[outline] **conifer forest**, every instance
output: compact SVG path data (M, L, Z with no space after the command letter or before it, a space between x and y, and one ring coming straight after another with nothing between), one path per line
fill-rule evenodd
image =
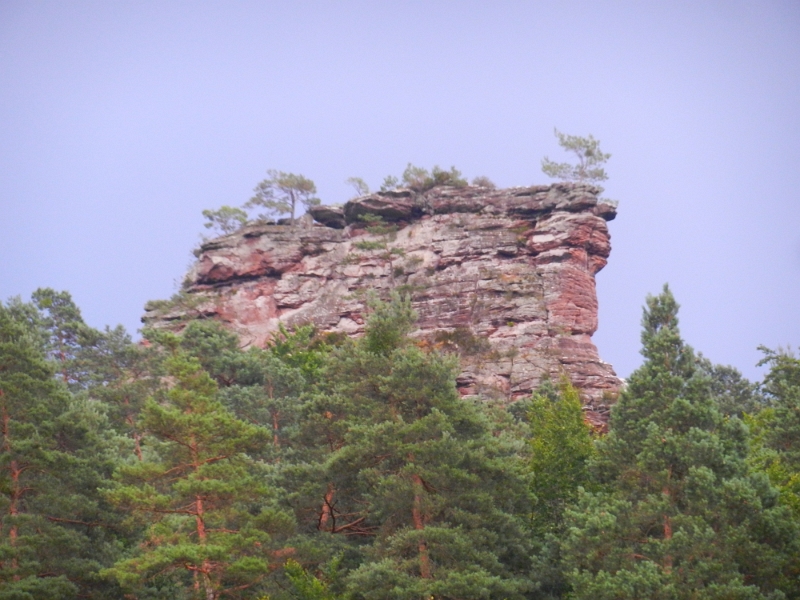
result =
M97 330L87 325L69 293L39 288L28 301L17 298L0 304L0 599L272 600L683 599L800 599L800 360L788 350L763 348L766 377L753 384L732 368L711 363L680 337L677 301L667 287L644 303L641 338L643 359L612 408L607 433L584 423L579 395L567 379L549 381L528 399L510 403L463 399L455 389L458 356L410 337L416 314L401 295L372 303L364 337L322 335L309 326L279 332L265 347L241 348L238 338L213 320L193 320L180 335L149 329L136 344L123 328Z

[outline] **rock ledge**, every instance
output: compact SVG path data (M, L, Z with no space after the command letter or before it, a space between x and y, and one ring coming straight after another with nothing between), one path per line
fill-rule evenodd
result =
M557 379L565 373L582 393L589 422L602 422L622 383L610 365L601 360L591 338L597 327L596 273L605 266L610 252L610 238L606 222L617 216L614 204L598 200L598 189L588 185L565 184L496 190L480 187L439 187L420 195L405 189L353 199L342 207L319 206L309 212L317 222L313 226L249 225L238 232L209 241L201 247L198 260L187 275L185 290L178 301L150 303L143 320L147 326L179 330L192 318L216 318L237 333L245 345L263 345L282 323L289 328L312 321L321 331L357 336L364 331L366 293L370 290L385 297L393 289L409 294L420 317L415 335L421 342L459 353L463 370L457 381L461 393L511 401L529 394L545 378ZM371 234L365 215L373 215L394 226L391 233Z

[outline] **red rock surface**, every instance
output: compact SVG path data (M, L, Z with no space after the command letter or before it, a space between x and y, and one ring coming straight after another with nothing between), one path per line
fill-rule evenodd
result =
M202 245L198 260L188 274L186 291L178 302L151 303L143 320L148 326L179 330L190 317L216 318L239 334L245 345L264 345L281 323L289 328L312 321L321 331L360 335L364 328L366 294L369 290L386 297L393 288L410 294L419 318L416 336L422 342L461 354L462 372L457 381L462 393L513 400L529 394L546 376L554 380L565 374L580 389L590 422L601 422L621 383L610 365L601 360L590 336L597 330L596 273L605 266L611 249L606 221L615 217L615 206L597 199L597 188L574 183L501 190L438 187L423 194L403 191L368 196L351 201L342 209L322 207L316 218L333 226L253 225ZM377 215L395 224L396 232L380 235L367 233L362 216ZM384 249L364 249L364 241L382 242ZM388 259L385 249L395 251Z

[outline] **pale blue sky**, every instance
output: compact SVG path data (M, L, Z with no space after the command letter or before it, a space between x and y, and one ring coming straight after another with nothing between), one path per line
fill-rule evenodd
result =
M620 201L619 217L610 224L613 248L609 266L598 275L601 326L595 338L603 357L625 377L639 364L639 324L644 297L669 282L680 304L684 338L714 361L731 365L756 378L757 346L800 345L800 2L788 1L552 2L376 2L0 1L0 298L28 294L39 285L70 290L92 326L121 324L136 331L145 301L172 295L202 231L202 209L243 203L270 167L312 177L325 204L348 199L347 177L360 176L376 187L385 175L401 173L406 164L456 166L467 176L486 175L503 187L548 182L539 167L541 157L562 158L551 130L598 137L611 157L607 195Z

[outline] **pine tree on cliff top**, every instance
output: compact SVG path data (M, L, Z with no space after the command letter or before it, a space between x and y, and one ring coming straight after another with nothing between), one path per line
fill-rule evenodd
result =
M294 226L296 209L300 203L307 208L321 204L320 200L313 195L317 192L314 182L300 174L288 173L272 169L268 171L269 177L260 182L254 189L254 195L244 206L245 208L262 207L271 212L282 214L288 213L290 217L290 223ZM258 219L266 219L268 215L259 215Z
M605 492L584 494L576 508L568 513L569 533L564 548L573 598L612 599L753 598L780 597L781 569L791 537L783 509L776 507L776 494L763 477L750 475L747 465L747 429L737 418L724 418L715 405L709 379L697 372L692 350L682 342L678 329L677 304L667 286L659 296L647 298L642 335L644 363L629 379L629 385L612 411L609 435L600 443L597 467Z
M550 177L567 181L581 182L597 184L608 179L603 165L612 157L610 153L603 153L600 149L600 142L591 135L584 137L565 134L555 129L555 134L559 141L559 145L565 150L574 154L578 160L578 164L574 165L569 163L557 163L546 157L542 159L542 171Z

